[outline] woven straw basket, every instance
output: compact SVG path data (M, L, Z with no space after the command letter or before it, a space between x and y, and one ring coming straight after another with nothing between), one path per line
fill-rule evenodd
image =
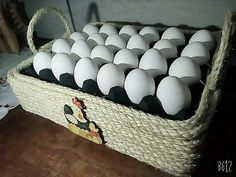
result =
M86 108L86 114L89 119L95 122L101 128L106 146L137 159L176 176L190 176L200 157L203 141L217 105L221 91L222 80L224 79L224 74L227 67L227 58L229 47L229 41L234 29L233 17L232 13L228 13L225 18L224 25L221 31L219 31L220 37L218 42L218 46L213 56L212 69L207 79L200 101L199 106L194 115L187 120L181 121L170 120L142 112L132 108L124 106L102 98L85 93L66 87L47 82L21 74L20 71L32 64L33 56L23 62L8 72L7 79L23 108L27 111L37 114L63 126L67 128L69 127L64 115L63 106L73 98L77 97L85 102ZM32 36L35 24L40 17L50 12L57 14L62 20L66 28L66 32L63 37L68 37L70 33L69 27L63 15L57 9L48 7L38 10L33 17L30 22L27 36L29 47L34 54L38 51L34 46ZM51 43L48 43L40 48L39 50L49 50Z

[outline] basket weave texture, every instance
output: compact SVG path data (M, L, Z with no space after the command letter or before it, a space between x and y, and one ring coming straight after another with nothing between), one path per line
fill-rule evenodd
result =
M211 119L215 112L220 95L222 82L227 66L227 59L229 44L229 39L233 32L235 24L232 21L232 13L228 13L225 18L224 26L221 32L221 38L220 43L214 55L211 73L208 75L198 108L192 117L183 121L178 121L170 120L142 112L135 109L118 104L105 99L55 84L46 82L38 79L21 74L20 71L32 64L33 56L21 63L10 71L9 70L7 78L20 103L25 110L39 115L46 118L67 128L68 123L64 115L63 106L75 97L83 100L87 108L86 111L87 117L98 124L102 131L107 146L122 153L126 154L169 173L178 176L189 176L196 165L196 163L200 156L203 144ZM52 12L59 15L65 25L66 29L65 37L71 34L68 25L63 15L57 9L48 7L40 10L36 12L29 25L27 37L30 49L35 54L37 50L34 45L32 37L34 26L39 18L43 15ZM40 50L50 50L51 43L40 48Z

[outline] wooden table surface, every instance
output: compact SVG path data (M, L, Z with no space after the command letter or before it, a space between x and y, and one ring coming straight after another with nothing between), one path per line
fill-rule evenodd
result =
M98 145L76 135L75 135L65 128L39 116L26 112L20 106L9 112L9 113L4 119L0 121L0 176L3 177L80 177L169 177L171 176L135 159L108 148L104 145Z

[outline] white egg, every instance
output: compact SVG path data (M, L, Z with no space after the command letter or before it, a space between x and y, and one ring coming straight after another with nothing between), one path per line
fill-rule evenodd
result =
M133 35L134 35L138 33L136 28L134 26L130 25L125 25L120 29L119 34L125 41L129 41L127 40Z
M63 53L59 53L55 55L54 55L51 61L51 68L54 75L57 79L58 80L60 80L60 75L63 74L68 73L72 75L73 75L74 71L74 66L75 68L76 61L69 56L68 54Z
M174 43L177 47L185 44L185 37L183 32L179 29L175 27L171 27L167 29L166 29L162 35L161 39L167 39Z
M179 57L172 63L169 69L169 74L170 76L174 76L179 78L183 81L188 85L190 85L199 81L200 81L201 77L201 71L199 66L195 61L188 57Z
M189 44L183 49L182 53L181 51L181 56L185 56L190 57L197 63L200 65L205 64L207 64L208 63L210 59L210 55L209 51L202 43L198 42L193 42Z
M95 81L96 81L98 70L98 66L89 58L81 58L76 64L74 71L74 78L77 85L81 88L83 87L84 80L85 81L91 79Z
M116 65L112 63L108 63L108 64L103 65L98 72L97 77L97 83L99 88L104 95L108 95L111 88L118 86L123 88L124 81L125 79L125 75L123 71Z
M37 53L34 57L33 61L33 65L34 69L39 76L39 72L44 69L51 69L51 64L52 54L51 54L47 52L43 52L41 51Z
M91 24L88 24L84 26L82 30L82 32L83 32L88 36L92 34L97 33L99 32L99 28L95 25Z
M84 40L78 40L72 45L71 52L72 54L76 54L79 58L88 57L90 57L91 49L88 45L88 43Z
M143 98L144 97L150 95L154 95L155 89L155 84L154 80L151 75L146 72L145 70L139 69L134 69L128 74L125 80L124 87L128 96L132 103L139 104Z
M210 31L204 29L202 30L197 31L191 38L190 37L189 43L195 42L197 41L203 43L209 50L213 50L215 46L215 40L213 36Z
M166 59L175 58L177 57L178 53L176 45L171 42L171 41L166 39L162 39L162 40L157 41L153 47L154 48L158 49L163 55L163 57L164 55Z
M159 40L160 38L159 32L158 32L156 28L148 26L146 26L138 33L143 36L146 41L150 44L151 43Z
M113 62L114 56L112 52L111 53L110 49L103 45L99 45L95 47L92 51L90 57L98 66L100 66L105 63Z
M144 53L149 49L149 45L148 44L143 37L144 36L139 35L141 34L136 34L132 36L131 36L127 44L127 48L130 49L139 56L140 55Z
M103 36L100 34L98 33L94 33L96 34L91 34L88 38L87 40L88 44L90 47L91 48L93 48L98 45L104 45L105 44L105 40Z
M70 54L71 52L71 44L68 40L64 39L57 39L53 42L52 47L52 52L57 53L63 53Z
M118 32L116 28L116 27L111 24L107 23L106 23L100 28L99 33L100 33L105 37L106 37L113 34L118 34Z
M155 77L162 74L166 74L167 70L167 63L166 59L161 53L158 49L152 48L145 52L141 59L139 64L139 68L146 70L149 73L154 77Z
M87 38L87 36L83 33L78 32L74 32L68 37L71 39L75 41L83 39L84 40L88 39Z
M180 111L185 108L187 108L190 106L191 102L191 94L189 89L185 83L178 78L173 76L168 76L161 80L161 81L158 86L156 94L157 97L161 103L162 106L165 112L170 115L175 115Z
M105 44L111 51L116 52L121 49L122 49L126 47L126 44L124 40L117 34L113 34L113 35L108 36L105 42Z
M118 51L115 56L114 59L113 63L119 65L124 71L130 68L137 68L139 63L139 61L137 55L135 53L128 49L123 49L119 51Z

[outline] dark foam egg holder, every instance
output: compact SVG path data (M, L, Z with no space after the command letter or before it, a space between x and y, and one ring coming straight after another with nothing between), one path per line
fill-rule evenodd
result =
M211 70L211 66L209 64L201 66L201 73L202 77L200 82L194 84L189 87L191 93L192 99L190 107L181 110L175 115L169 115L165 113L160 102L156 96L156 90L154 95L145 96L139 104L135 104L130 101L124 88L119 87L115 87L111 88L108 95L103 95L103 94L98 87L97 83L93 80L88 80L84 81L82 88L78 87L72 75L67 73L60 75L59 82L55 77L50 69L45 69L40 71L39 76L35 71L32 64L30 66L20 71L22 74L42 80L47 82L56 84L60 85L81 91L89 94L107 99L119 104L121 104L154 115L158 115L165 118L173 120L185 120L191 117L195 112L197 110L206 79ZM193 28L189 27L185 25L181 25L177 28L183 29L187 29L187 34L184 30L185 40L186 38L186 44L178 47L178 54L177 58L180 57L181 52L186 45L189 40L194 33L195 32L201 29ZM161 80L168 75L160 75L155 78L154 79L156 87L157 88ZM166 28L170 27L159 24L158 30L160 35L160 37ZM172 63L176 58L172 58L167 60L168 70ZM203 29L207 29L211 31L218 30L218 28L214 27L207 27ZM125 71L125 76L127 76L129 72L133 70L134 68ZM210 51L210 58L212 59L214 51ZM138 33L142 27L138 23ZM152 48L155 42L150 44L150 48ZM144 26L152 26L156 27L156 25L143 25ZM132 25L137 25L137 23L128 23ZM193 33L189 32L189 29L193 30ZM122 26L122 24L120 28L116 26L119 31ZM101 23L96 26L101 27ZM140 55L139 60L141 59L142 55ZM125 22L126 26L128 24ZM210 59L210 63L212 62Z

